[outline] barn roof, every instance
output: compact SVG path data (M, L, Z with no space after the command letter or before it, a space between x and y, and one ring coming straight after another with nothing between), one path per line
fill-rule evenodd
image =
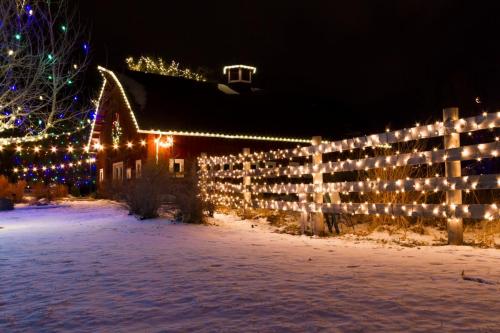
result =
M276 122L265 119L274 108L282 106L260 92L248 90L240 94L227 86L211 82L202 82L180 78L132 71L119 73L100 67L98 68L106 79L115 81L121 88L125 98L134 116L138 129L142 131L155 131L166 132L178 135L213 136L233 137L263 140L274 140L309 143L308 139L293 138L293 129L283 128Z

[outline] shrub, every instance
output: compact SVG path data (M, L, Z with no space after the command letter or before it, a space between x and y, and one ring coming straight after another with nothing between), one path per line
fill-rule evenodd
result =
M58 184L54 184L56 185L51 185L49 188L49 195L50 195L48 199L50 200L59 199L65 197L67 197L69 192L68 193L68 188L66 185Z
M189 223L202 223L204 219L203 214L204 208L207 208L209 214L213 214L213 209L210 213L210 208L208 205L204 205L199 195L196 173L185 174L185 178L178 182L175 187L177 189L174 194L175 196L175 202L179 207L181 215L180 215L182 222Z
M48 193L48 189L46 185L42 183L36 183L31 186L32 190L32 194L34 198L38 200L44 198L48 198L49 194Z
M4 176L0 176L0 198L9 199L13 201L14 203L18 203L22 201L24 196L24 192L27 185L26 181L21 180L14 184L9 183L8 179Z
M53 200L62 198L68 196L68 188L66 185L58 184L46 185L42 183L36 183L32 185L32 194L36 200L45 199L49 201L53 201Z
M15 184L10 184L10 188L11 196L12 200L16 203L22 202L24 196L25 190L27 186L27 182L24 180L20 180L22 181L19 181Z
M0 176L0 198L7 198L8 194L9 187L10 185L8 180L5 176L1 175Z
M74 197L80 197L81 195L79 187L75 185L73 185L70 190L71 195Z
M209 202L204 202L201 200L196 171L196 164L190 163L193 167L191 171L184 174L184 177L175 177L169 173L167 165L163 163L157 164L153 162L148 162L143 167L141 178L135 179L127 183L127 185L112 191L120 194L113 195L114 199L124 198L131 214L135 215L142 219L153 218L159 216L158 211L162 203L165 201L173 202L178 209L177 218L183 222L188 223L204 223L204 215L213 216L214 208L213 204Z
M172 177L169 175L167 166L162 163L158 164L150 162L143 166L141 177L133 180L125 187L123 187L123 191L124 197L129 209L130 213L135 215L142 219L154 218L158 216L158 211L161 205L163 197L168 191L172 181Z

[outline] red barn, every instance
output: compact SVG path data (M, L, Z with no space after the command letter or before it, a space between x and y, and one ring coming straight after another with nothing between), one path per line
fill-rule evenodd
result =
M132 71L117 73L103 67L99 67L103 82L90 135L89 148L96 153L96 160L99 183L109 180L119 181L140 177L142 166L148 161L168 160L169 171L181 176L186 169L188 161L193 161L202 153L213 154L239 154L244 147L255 151L294 147L301 143L310 143L305 139L271 136L272 131L279 132L278 124L263 120L254 128L248 128L246 118L251 117L254 110L262 109L262 105L265 101L260 90L251 87L251 79L256 70L248 66L237 65L225 68L224 72L228 77L228 85Z

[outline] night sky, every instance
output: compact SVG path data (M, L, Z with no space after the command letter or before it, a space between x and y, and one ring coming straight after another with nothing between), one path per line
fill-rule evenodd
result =
M82 16L90 25L95 64L121 69L125 56L156 55L175 60L192 69L204 69L212 80L223 80L221 70L223 65L244 63L258 67L257 85L274 94L302 101L299 108L286 108L271 111L272 117L295 116L298 135L320 134L333 137L359 132L365 134L383 130L385 126L412 126L413 122L440 119L442 106L460 106L462 116L473 115L485 108L493 110L500 104L500 1L419 0L289 1L276 0L224 1L79 0ZM311 119L314 112L320 114L321 121ZM481 97L482 105L475 104L476 95Z

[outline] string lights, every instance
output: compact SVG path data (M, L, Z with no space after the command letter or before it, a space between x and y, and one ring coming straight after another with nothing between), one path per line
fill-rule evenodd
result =
M30 171L33 172L43 172L53 170L59 170L78 167L84 165L84 163L90 164L94 164L97 160L94 158L88 158L80 160L74 162L62 163L57 163L41 164L26 166L17 166L12 169L12 172L15 174L22 172L26 173Z
M414 141L424 139L429 139L442 136L448 133L465 133L472 134L472 132L500 127L500 112L494 113L484 113L478 116L460 119L445 125L443 122L437 122L433 124L425 125L421 125L417 122L417 126L412 128L388 132L329 142L327 141L317 146L298 147L293 149L272 150L268 152L255 152L250 155L250 159L252 163L261 160L275 160L309 156L317 152L325 154L330 153L337 152L341 153L355 149L361 149L392 148L391 144ZM238 164L243 162L243 154L238 155L218 156L210 156L207 161L208 165L216 165L232 163ZM310 143L310 140L305 140L300 143ZM495 140L499 140L498 135Z
M439 163L443 163L447 161L470 160L476 160L482 158L490 158L498 156L498 151L500 147L498 142L474 145L457 148L418 152L414 153L401 154L397 153L391 156L382 156L351 160L349 159L336 162L329 162L318 165L307 164L300 166L290 166L274 168L258 168L248 171L251 177L269 177L292 176L301 176L319 172L322 173L331 173L373 169L411 165L415 165ZM210 172L211 175L218 178L240 178L248 173L242 170L219 170Z
M309 202L308 195L323 195L333 193L344 194L347 198L351 192L361 198L368 193L434 193L449 191L462 190L466 193L481 190L500 190L500 174L486 174L455 177L443 177L438 173L433 177L382 180L378 178L353 181L311 183L311 176L347 172L363 172L375 169L394 169L400 167L418 167L455 161L481 161L498 157L500 146L498 135L494 135L494 141L463 146L459 148L422 150L416 148L409 152L402 152L393 148L393 144L436 138L455 133L467 134L478 131L491 131L500 126L500 112L484 113L479 116L425 125L416 124L416 127L350 139L321 143L303 147L245 154L218 156L203 156L198 159L200 170L200 187L203 198L217 205L227 205L237 208L259 208L303 212L382 215L401 216L416 216L450 218L500 219L497 203L487 204L426 203L425 196L417 197L424 202L402 203L352 202ZM371 157L367 154L360 158L340 158L336 161L322 162L322 155L334 153L351 153L355 150L382 149L393 149L392 153ZM308 176L307 182L298 183L290 178ZM287 196L281 200L271 199L275 196ZM309 164L307 160L314 156L320 156L319 160L315 157ZM250 200L244 195L249 192L253 195ZM244 183L248 178L252 179L256 182ZM283 177L290 179L288 183L282 182ZM293 161L299 159L303 165ZM244 167L250 163L252 168Z
M136 61L133 57L128 57L125 61L128 66L129 70L162 75L166 76L181 77L187 79L198 81L207 81L206 77L201 74L192 71L188 68L183 69L179 68L179 64L174 61L171 62L170 65L166 65L166 62L161 58L154 59L150 57L142 56Z
M46 133L41 135L37 135L22 137L0 137L0 146L3 147L23 143L31 143L49 139L58 139L65 136L70 136L81 132L86 129L91 125L91 121L87 119L87 123L77 126L75 130L70 132L70 131L65 132L56 134L57 133Z
M73 144L64 146L49 145L51 146L43 145L26 146L19 144L15 146L0 146L0 153L9 151L9 150L14 152L17 154L42 154L64 152L71 153L89 153L90 149L88 145L78 146ZM144 140L139 140L135 141L128 141L123 144L115 144L108 146L101 144L95 144L91 147L96 150L101 151L105 149L116 150L125 148L130 149L134 147L145 147L148 143Z

